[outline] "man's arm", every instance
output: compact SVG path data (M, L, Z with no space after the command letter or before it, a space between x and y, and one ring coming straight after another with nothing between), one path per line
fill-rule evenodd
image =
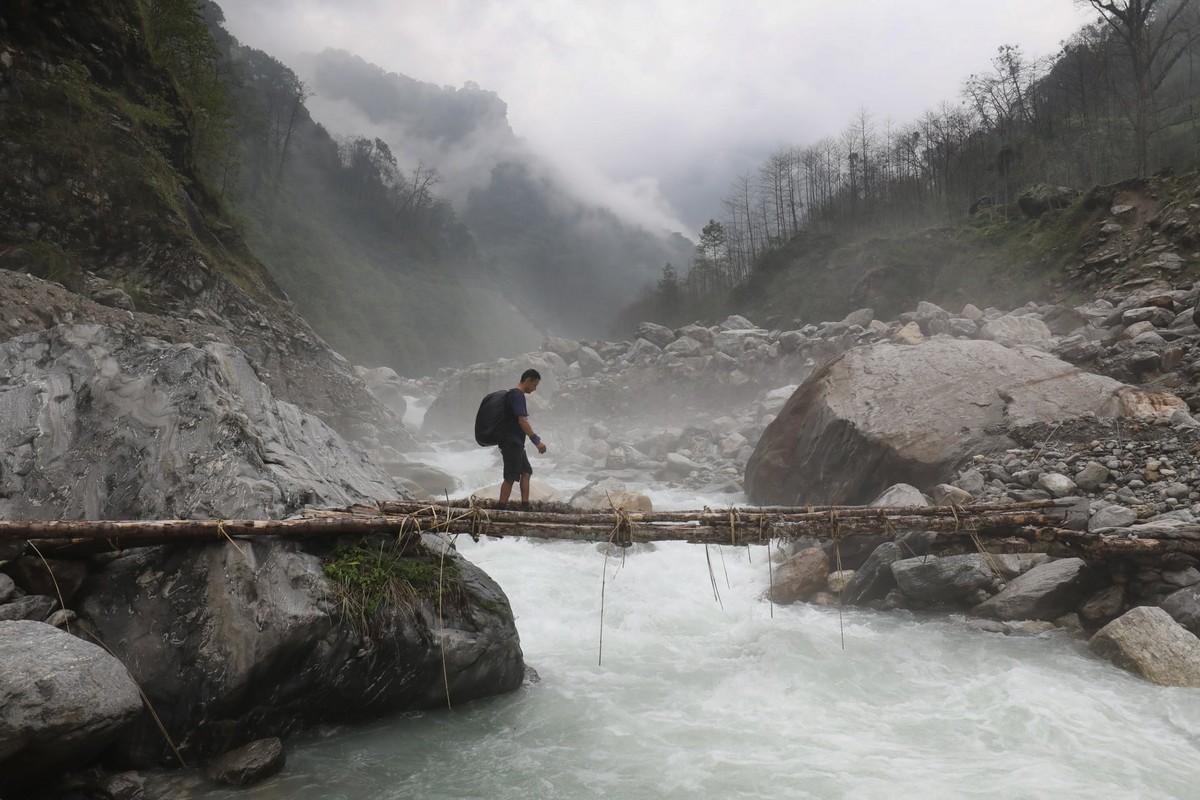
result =
M518 416L518 424L521 429L530 439L536 447L539 453L545 453L547 448L542 442L539 436L535 434L526 416Z

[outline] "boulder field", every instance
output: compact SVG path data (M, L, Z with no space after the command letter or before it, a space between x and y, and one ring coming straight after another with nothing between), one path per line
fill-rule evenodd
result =
M313 724L367 719L389 713L456 704L518 688L524 677L523 655L509 604L501 588L436 535L399 551L394 536L328 539L263 539L44 553L21 540L0 541L0 797L39 793L64 773L102 759L112 768L201 762L249 742L291 734ZM0 341L0 519L283 518L309 505L343 506L409 497L366 448L376 452L411 440L402 429L388 439L353 444L313 414L276 396L251 358L227 342L172 343L103 325L57 325ZM390 580L367 598L354 593L357 565L383 554Z

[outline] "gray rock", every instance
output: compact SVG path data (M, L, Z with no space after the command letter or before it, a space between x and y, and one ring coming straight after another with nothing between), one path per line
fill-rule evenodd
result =
M135 305L130 295L121 289L114 287L110 287L95 290L91 296L92 300L102 305L129 311L135 311Z
M577 362L580 368L583 377L589 377L595 374L604 368L606 362L594 349L588 346L582 346L576 355Z
M1048 327L1042 322L1034 317L1006 315L997 319L986 322L982 325L979 335L984 339L994 341L1007 346L1019 344L1040 342L1051 339L1052 335Z
M399 419L403 418L407 410L407 403L403 384L398 374L388 366L371 369L360 369L359 374L369 389L383 405L387 408Z
M11 577L3 573L0 573L0 604L6 603L17 594L17 589Z
M631 490L621 481L611 477L590 482L570 497L569 504L576 508L592 510L610 510L614 508L622 508L628 511L653 511L651 499L647 495Z
M1122 527L1131 526L1137 519L1137 513L1129 508L1115 504L1102 507L1093 514L1088 523L1088 531L1095 531L1105 528Z
M390 475L413 482L428 495L435 498L455 493L461 488L461 484L457 477L442 469L433 465L416 461L387 462L383 466Z
M630 347L626 352L624 357L628 360L634 361L640 358L654 357L660 355L662 351L661 347L643 338L638 338Z
M12 540L7 541L0 541L0 566L21 556L25 551L27 546L24 541Z
M542 345L543 350L555 353L568 362L577 358L579 353L583 346L579 341L573 339L551 336L547 336Z
M1081 192L1075 188L1038 183L1025 190L1018 195L1017 204L1023 214L1032 219L1036 219L1053 210L1065 208L1070 205L1080 196Z
M137 688L123 664L101 648L38 621L4 621L0 623L0 650L5 661L0 673L0 792L5 795L51 774L57 777L65 770L78 769L107 747L143 710Z
M744 317L739 315L730 315L718 326L723 330L745 330L752 329L756 327L751 321Z
M146 780L140 773L129 771L107 776L102 779L98 787L106 800L150 800L146 792Z
M954 485L974 496L981 492L984 488L985 484L985 480L983 474L977 469L972 468L963 472L958 479L953 482Z
M899 588L908 602L915 607L959 607L977 604L982 597L995 591L998 587L998 579L981 554L969 554L943 557L929 556L899 560L892 564L891 568Z
M778 342L781 348L784 353L794 353L800 350L804 345L806 341L806 337L800 331L786 331L780 335Z
M206 771L208 776L218 782L238 786L248 786L259 782L279 772L285 764L286 756L282 743L278 738L273 737L255 741L222 755L211 762Z
M686 357L698 354L702 348L700 342L690 337L683 336L677 339L666 346L665 352L672 353Z
M767 331L760 329L734 329L730 330L723 330L716 335L713 346L716 350L725 355L736 358L758 344L766 341L769 335Z
M1200 639L1180 625L1164 609L1139 605L1099 630L1089 641L1089 648L1095 653L1125 670L1156 684L1167 686L1200 687Z
M829 573L827 580L827 588L828 592L834 595L840 595L843 591L848 583L853 578L855 570L837 570Z
M286 516L308 503L339 506L400 497L388 476L352 445L314 416L276 398L241 351L225 344L171 344L89 324L51 328L0 342L0 375L9 376L0 389L0 519L258 518ZM34 438L42 444L35 448L24 446Z
M634 335L635 339L643 339L648 341L660 348L664 348L676 339L676 334L672 330L661 325L649 322L643 322L637 326Z
M825 587L830 570L830 560L821 547L811 547L792 555L775 571L769 591L769 596L772 602L778 604L788 604L801 601Z
M0 621L17 620L28 620L43 622L58 606L58 601L51 597L40 595L25 595L0 606Z
M1142 322L1150 322L1154 328L1168 328L1174 320L1176 315L1171 310L1155 306L1133 308L1123 311L1121 315L1121 324L1128 326Z
M701 465L689 458L678 453L672 453L667 455L666 460L666 468L668 472L685 477L693 472L701 469Z
M1059 473L1044 473L1038 477L1038 485L1057 498L1065 497L1074 494L1078 488L1074 481L1066 476Z
M862 308L848 314L841 322L848 326L852 326L857 325L864 328L869 325L874 318L874 310L870 308Z
M1055 305L1044 315L1043 320L1049 330L1056 336L1065 336L1089 323L1087 317L1075 309L1060 305Z
M395 602L384 601L365 618L341 597L323 569L322 557L333 549L335 542L259 539L231 544L220 542L127 550L100 566L84 588L80 616L131 670L169 731L186 731L189 750L200 758L225 751L232 736L241 741L283 735L305 725L340 722L445 705L448 697L455 705L518 688L523 676L523 660L511 609L501 588L436 535L427 535L404 551L414 573ZM114 755L136 767L155 763L171 756L149 715L140 717ZM371 553L397 547L395 535L379 535L365 543ZM436 564L442 583L428 576L429 564ZM449 602L436 602L440 590Z
M855 571L854 575L845 587L842 596L846 604L859 605L884 598L897 584L891 569L893 563L906 558L924 555L936 537L936 532L915 532L902 535L897 541L885 542L876 547L862 565Z
M931 490L931 497L934 505L942 506L949 505L964 505L970 502L973 498L971 493L950 484L939 484Z
M979 327L978 323L972 320L964 318L951 318L946 324L948 333L956 337L973 338L977 336L979 331Z
M1020 620L1035 619L1051 621L1073 610L1081 600L1086 589L1086 565L1081 559L1070 558L1053 561L1036 567L1012 580L999 593L973 608L972 613L979 616L1002 620Z
M1168 484L1162 491L1165 496L1180 499L1187 498L1192 489L1185 483L1175 481Z
M1075 476L1075 482L1079 489L1089 492L1096 491L1102 483L1108 481L1111 472L1101 464L1095 461L1089 461Z
M1009 581L1040 565L1051 562L1052 558L1045 554L991 554L990 562L999 569L1002 580Z
M905 483L898 483L888 488L868 504L873 507L929 507L930 503L926 497L915 487Z
M1119 615L1124 607L1125 597L1125 586L1121 584L1113 584L1089 596L1079 607L1079 616L1091 622L1108 621Z
M715 334L711 329L698 325L687 325L675 331L676 335L680 337L689 337L699 342L706 347L710 347L714 344Z
M610 449L604 466L608 470L622 470L635 468L646 460L646 456L631 445L622 444Z
M880 343L856 347L811 374L761 437L746 468L746 491L751 503L791 505L804 502L840 504L868 502L886 487L901 481L923 486L946 481L966 456L1009 445L1001 435L987 432L990 427L1061 419L1091 412L1099 416L1151 415L1154 402L1169 410L1184 405L1175 397L1127 387L1111 379L1083 372L1045 353L1009 349L988 341L932 339L914 347Z
M1176 621L1194 634L1200 635L1200 585L1192 585L1180 589L1170 594L1163 600L1161 607Z

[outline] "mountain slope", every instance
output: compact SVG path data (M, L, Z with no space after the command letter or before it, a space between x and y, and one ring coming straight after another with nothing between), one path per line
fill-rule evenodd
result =
M329 50L312 59L313 107L354 121L386 140L402 167L435 167L441 182L438 189L451 199L474 239L485 268L486 279L540 327L575 336L598 336L608 332L613 316L658 277L665 263L685 264L692 255L693 244L679 234L644 229L579 196L556 171L511 132L503 100L471 83L461 88L440 87L384 70L346 52Z
M128 310L130 325L174 341L225 340L246 350L276 395L317 413L344 433L364 424L387 424L388 416L343 359L329 348L298 315L266 267L252 255L237 230L217 218L216 201L199 175L194 96L149 44L166 32L178 33L173 23L196 21L185 4L156 4L153 17L138 0L102 0L82 6L62 0L4 5L0 19L0 268L24 272L59 283L86 299L69 307L36 308L12 296L4 300L27 311L6 320L9 334L68 321L87 322L93 298ZM207 40L201 27L189 41L203 46Z

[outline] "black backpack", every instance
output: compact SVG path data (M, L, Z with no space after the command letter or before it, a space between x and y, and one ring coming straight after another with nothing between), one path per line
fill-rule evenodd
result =
M506 399L509 389L504 389L493 392L485 396L480 404L475 421L475 439L480 446L495 446L500 444L505 435L511 427Z

